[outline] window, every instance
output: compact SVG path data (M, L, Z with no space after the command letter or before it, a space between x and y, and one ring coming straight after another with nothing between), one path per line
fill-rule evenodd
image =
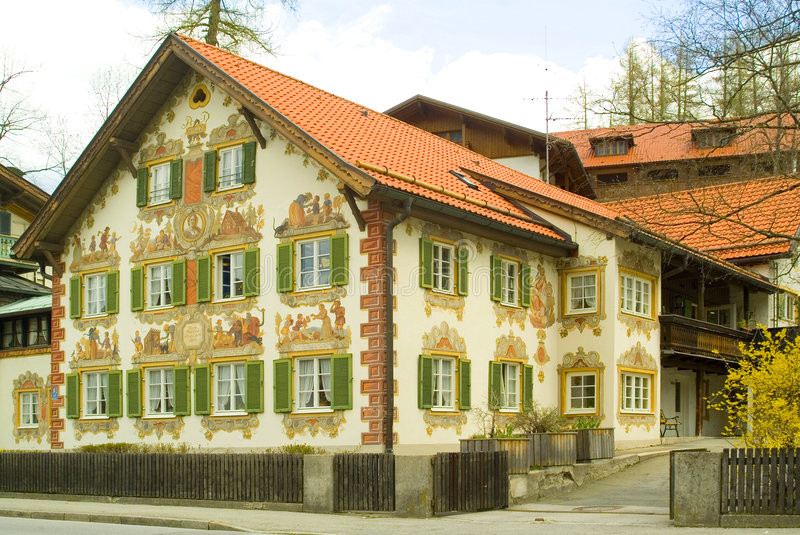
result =
M433 290L449 293L453 293L454 253L454 247L443 243L433 242Z
M172 263L161 264L148 266L148 308L161 308L171 306L172 302L171 296L172 278Z
M24 391L19 393L19 427L24 428L37 427L39 423L39 396L38 392L32 391Z
M621 306L623 312L640 316L651 317L651 281L646 279L626 274L621 274L621 297L622 301Z
M650 402L651 380L651 376L646 374L626 373L622 373L623 393L623 401L622 406L623 410L635 412L651 412Z
M713 176L724 176L729 174L731 166L727 164L717 165L704 166L700 167L698 172L700 177Z
M329 409L331 405L331 357L312 357L296 359L297 381L297 391L298 409L302 410L313 409Z
M165 368L163 369L147 369L146 374L147 410L149 415L174 415L174 377L172 368Z
M502 362L502 384L500 405L502 409L516 410L519 406L519 365L515 363L508 363Z
M706 316L705 321L718 325L734 328L736 327L736 308L734 304L722 305L724 306L710 307L706 307Z
M217 276L216 281L215 296L216 300L224 300L240 298L244 296L244 285L243 252L235 252L233 253L218 254L215 256L216 262L216 270Z
M87 275L85 278L85 290L86 312L86 316L97 316L106 314L106 276L103 272L102 274Z
M572 413L577 414L596 413L596 400L597 374L594 372L573 372L566 375L567 386L566 397L566 413Z
M463 144L463 137L462 130L453 130L449 131L437 132L434 134L443 138L455 143L459 144Z
M617 173L606 173L597 175L597 180L598 184L605 185L610 185L615 184L624 183L628 181L628 174L625 172L621 172Z
M625 138L597 139L591 142L595 156L600 156L623 155L627 154L629 148L632 144L632 138L626 137Z
M0 349L4 350L19 349L28 347L45 346L49 344L50 340L50 319L49 315L35 315L31 316L0 319Z
M243 145L239 145L232 147L219 150L219 168L218 172L219 182L219 189L227 189L237 187L243 184Z
M778 318L791 322L795 322L795 314L797 303L797 297L793 295L785 293L780 293L777 295L778 311Z
M331 253L330 255L330 239L326 237L321 239L310 240L298 242L299 252L298 258L299 266L299 288L302 290L329 287L330 283Z
M243 412L245 409L245 363L225 363L215 365L215 378L216 396L215 413L238 412Z
M432 361L433 395L433 408L446 409L453 409L455 398L455 359L446 357L433 357Z
M170 173L171 167L170 163L164 163L151 167L150 171L151 175L149 193L149 201L151 205L164 203L170 201Z
M108 412L107 401L108 403L108 375L106 371L100 372L87 372L83 374L84 390L84 416L91 417L106 416Z
M727 147L731 145L733 140L736 136L736 129L732 128L713 128L709 129L697 130L693 132L693 137L697 148L716 148Z
M651 170L647 172L647 178L651 180L658 181L665 181L676 180L678 177L678 169L657 169L655 170Z
M502 274L501 278L502 292L502 296L501 303L510 306L519 306L518 290L519 274L519 262L501 259L501 266Z
M591 313L597 311L597 273L590 273L588 274L574 274L568 275L568 289L569 287L567 313L571 314L578 313Z

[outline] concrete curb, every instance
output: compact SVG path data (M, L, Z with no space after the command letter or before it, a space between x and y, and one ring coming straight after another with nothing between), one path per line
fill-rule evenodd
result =
M213 521L156 517L145 517L130 515L119 515L38 511L26 511L7 509L0 509L0 517L9 517L82 522L118 524L173 528L180 528L202 530L250 532L250 530Z

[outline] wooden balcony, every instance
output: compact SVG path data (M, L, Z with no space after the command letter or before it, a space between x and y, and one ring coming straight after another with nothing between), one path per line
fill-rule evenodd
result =
M696 355L733 361L737 360L742 356L739 347L739 343L752 341L753 337L752 333L745 332L682 316L669 314L659 316L661 331L661 349L692 355Z
M0 258L10 258L12 253L11 249L18 238L5 235L0 235Z

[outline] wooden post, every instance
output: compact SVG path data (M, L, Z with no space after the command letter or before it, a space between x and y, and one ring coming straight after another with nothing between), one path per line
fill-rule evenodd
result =
M700 278L698 292L698 315L697 319L701 321L706 321L705 312L705 277L704 273L701 268Z
M704 386L704 372L701 370L696 370L696 421L695 436L702 436L702 432L703 418L702 420L703 409L702 405L705 401L703 384Z

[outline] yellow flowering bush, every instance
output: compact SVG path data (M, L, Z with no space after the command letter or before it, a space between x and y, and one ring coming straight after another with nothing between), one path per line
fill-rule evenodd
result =
M725 435L741 435L747 447L800 447L800 338L788 339L784 330L773 333L763 329L763 341L749 345L743 344L741 348L743 355L740 366L729 371L724 387L717 397L709 403L710 407L728 413Z

